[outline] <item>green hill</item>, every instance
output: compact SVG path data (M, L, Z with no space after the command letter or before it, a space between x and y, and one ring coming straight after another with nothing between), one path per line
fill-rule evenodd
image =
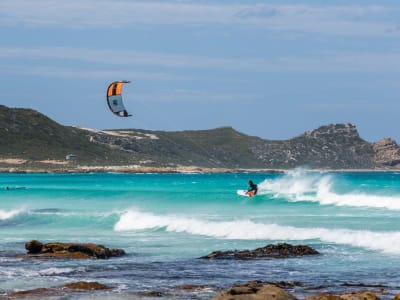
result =
M378 143L370 143L360 138L355 126L348 124L338 124L323 126L288 140L267 140L241 133L230 127L224 127L213 129L169 132L138 129L104 130L92 130L60 125L37 111L29 109L10 108L0 105L0 158L18 158L26 160L32 164L47 159L65 161L65 155L72 153L79 157L75 164L98 166L113 165L168 166L190 166L241 169L263 169L267 168L286 169L305 166L310 168L351 169L359 168L368 169L386 167L400 167L400 148L392 139L386 139Z
M125 161L130 158L120 151L116 151L105 146L90 142L86 131L81 130L73 127L63 126L57 123L40 113L30 109L14 109L0 106L0 156L4 158L21 158L33 161L49 159L61 160L65 160L66 155L72 153L78 155L81 161L95 164L107 160L114 161L109 157L114 157L114 153L118 153L116 161Z

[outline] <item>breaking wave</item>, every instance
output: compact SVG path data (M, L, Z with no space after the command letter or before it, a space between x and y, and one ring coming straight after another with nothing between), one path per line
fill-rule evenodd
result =
M120 216L119 220L114 227L114 231L126 231L163 229L167 232L173 232L200 235L221 239L259 240L290 240L294 241L317 240L324 242L339 244L344 244L357 247L394 254L400 254L400 232L394 231L379 232L358 230L317 228L302 228L272 224L255 223L249 220L227 221L212 221L193 218L168 215L156 215L135 210L128 210Z
M23 212L23 210L15 209L7 211L5 210L0 210L0 220L5 220L10 219L18 215Z
M383 195L366 193L355 191L346 192L341 194L334 191L334 175L325 173L307 172L300 170L296 170L287 173L282 177L270 180L268 179L259 184L259 194L269 194L275 198L283 197L292 201L305 201L318 202L323 205L349 206L358 207L382 208L392 210L400 210L400 195Z

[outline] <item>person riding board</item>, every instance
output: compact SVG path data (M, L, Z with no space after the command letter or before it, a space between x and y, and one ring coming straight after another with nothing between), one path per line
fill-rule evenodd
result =
M258 191L258 186L255 184L254 184L252 180L249 180L248 183L249 184L249 188L246 193L248 195L251 197L256 195Z

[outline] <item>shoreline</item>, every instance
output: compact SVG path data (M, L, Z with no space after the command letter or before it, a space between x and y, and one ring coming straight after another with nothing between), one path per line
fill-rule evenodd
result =
M386 168L364 169L317 169L301 168L287 169L265 168L217 168L194 166L150 166L128 165L89 166L81 165L62 167L53 164L49 166L23 166L19 165L5 166L0 166L0 173L7 174L7 173L18 174L32 174L36 173L40 174L75 173L132 173L145 174L149 173L172 174L194 174L203 173L216 174L239 173L277 173L281 174L289 171L298 170L303 170L309 172L342 173L377 173L400 172L400 168Z

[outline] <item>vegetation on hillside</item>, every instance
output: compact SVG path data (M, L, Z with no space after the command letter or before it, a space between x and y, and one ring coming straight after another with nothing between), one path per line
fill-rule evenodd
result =
M395 142L377 144L378 146L361 139L355 127L350 124L339 124L323 126L288 140L267 140L241 133L230 127L224 127L208 130L166 132L137 129L105 130L90 130L60 125L37 111L29 109L16 109L0 106L0 158L19 158L34 162L45 160L54 160L65 161L66 155L71 153L78 156L77 163L89 165L121 165L132 164L154 166L191 166L239 169L262 168L286 169L305 166L313 168L344 169L356 168L395 167L400 163L400 149Z

